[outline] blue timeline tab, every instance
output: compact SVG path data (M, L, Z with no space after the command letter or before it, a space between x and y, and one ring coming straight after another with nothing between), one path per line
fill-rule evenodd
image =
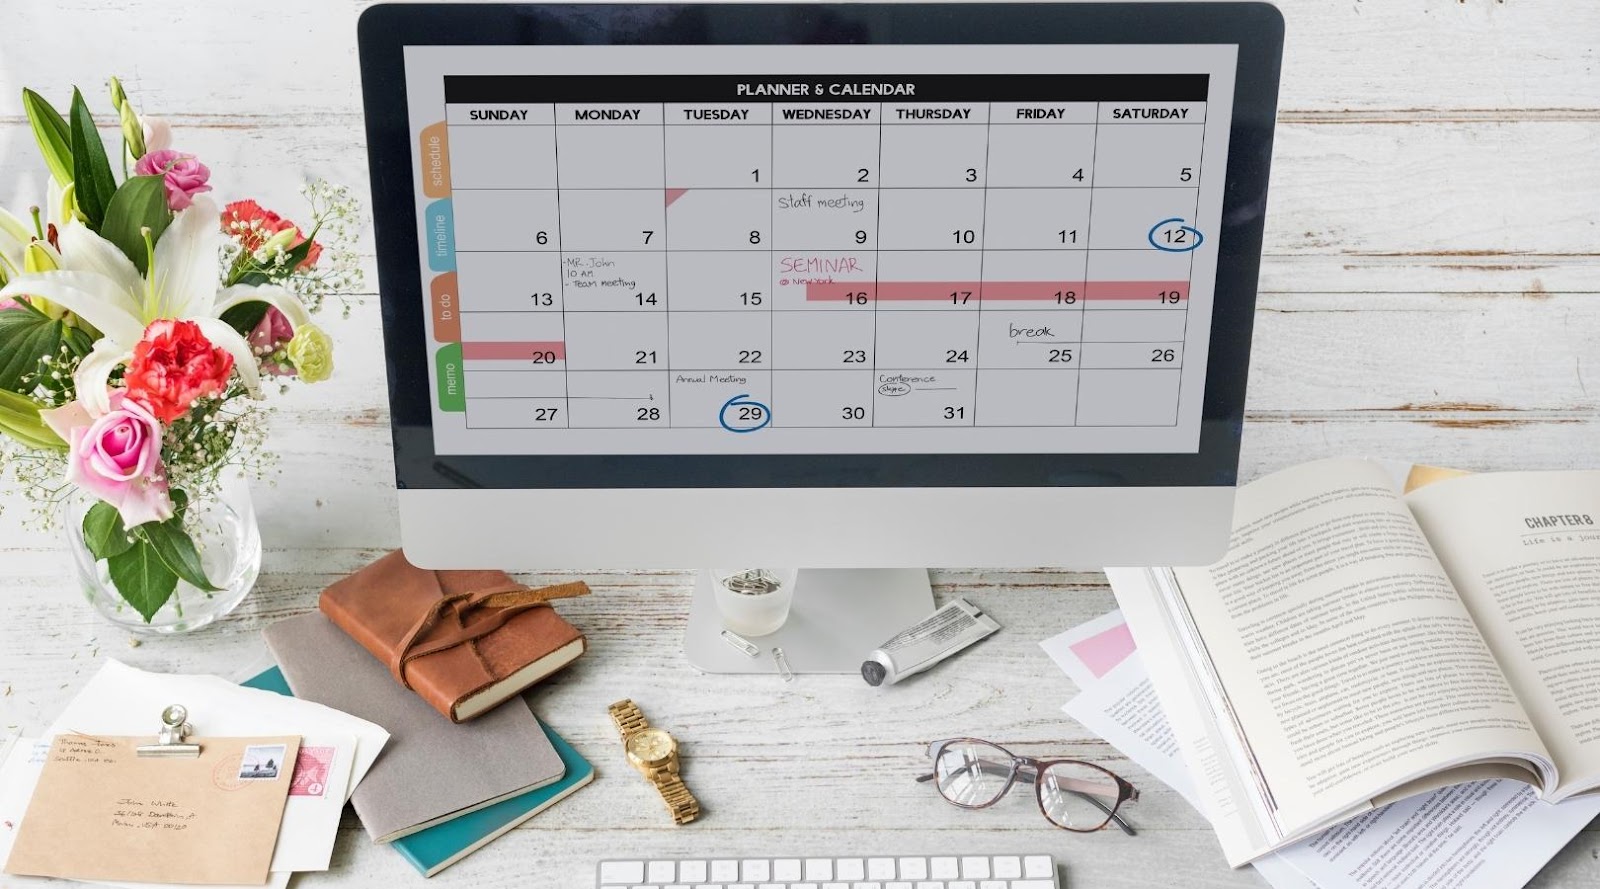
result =
M430 269L435 272L445 272L454 271L456 266L454 240L453 207L450 199L441 199L428 205L424 213L424 230L426 234L429 263Z

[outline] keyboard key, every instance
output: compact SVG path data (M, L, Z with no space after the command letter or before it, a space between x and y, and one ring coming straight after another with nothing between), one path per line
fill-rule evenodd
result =
M802 872L801 863L799 859L779 859L773 862L772 879L779 882L790 883L800 881Z
M850 889L849 884L835 882L825 883L822 889Z
M1010 882L1001 880L986 880L980 882L979 889L1009 889Z
M885 884L884 889L913 889L911 882L901 881L892 881Z
M1050 857L1041 855L1029 856L1023 859L1024 869L1024 876L1031 879L1037 878L1054 879L1053 867Z
M852 884L852 889L882 889L882 883L874 881L870 882L856 882Z
M998 856L993 861L993 874L996 878L1005 879L1017 879L1022 877L1022 862L1018 856Z
M646 881L653 884L664 884L673 882L676 877L676 869L675 862L669 861L652 861L647 864Z
M867 875L870 880L886 880L893 879L896 875L896 869L895 860L891 858L872 858L867 860Z
M948 889L977 889L977 884L972 881L958 880L960 881L954 881L948 884Z
M986 879L990 877L990 869L989 860L985 857L970 856L961 858L961 874L963 878L976 880L981 879Z
M733 883L739 879L739 862L730 860L713 860L711 864L711 883Z
M828 881L833 879L833 859L807 859L804 864L805 880Z
M934 857L930 863L930 875L937 880L946 880L958 878L960 874L957 857Z
M943 882L922 881L916 884L916 889L946 889L947 884Z
M857 858L846 858L836 861L835 866L836 879L843 881L857 881L865 879L865 868L863 859Z
M641 861L623 861L621 862L603 862L600 866L600 883L605 884L638 884L644 881L645 863Z
M920 858L899 858L899 876L906 880L923 880L927 878L927 860Z
M765 859L752 859L743 861L741 865L741 879L747 882L764 882L770 880L770 862Z
M1010 883L1010 889L1056 889L1056 882L1052 879L1027 879L1014 881Z
M679 865L679 879L686 883L697 884L703 884L708 880L708 862L701 860L682 861Z

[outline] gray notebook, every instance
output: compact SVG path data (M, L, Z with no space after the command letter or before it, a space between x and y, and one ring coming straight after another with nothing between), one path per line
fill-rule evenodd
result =
M388 842L516 795L554 783L565 775L565 766L527 705L518 697L467 723L454 724L396 681L381 663L318 612L278 622L265 630L264 637L294 695L376 722L392 734L388 744L352 797L352 803L368 834L377 842Z

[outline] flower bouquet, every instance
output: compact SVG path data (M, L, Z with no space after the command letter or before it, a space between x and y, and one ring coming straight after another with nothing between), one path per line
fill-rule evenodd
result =
M44 524L52 523L60 506L75 499L87 505L71 532L118 595L148 623L169 603L180 610L179 581L209 596L218 592L194 530L195 505L217 497L228 468L265 469L263 412L258 405L264 378L316 383L332 373L332 342L311 319L329 295L352 292L360 283L351 252L336 246L352 229L356 209L345 191L318 181L304 190L311 204L309 231L246 199L219 210L209 197L210 170L193 155L171 148L171 128L156 118L141 120L117 79L110 80L111 101L121 127L120 182L85 100L76 89L65 117L35 92L23 90L23 104L50 176L47 203L21 218L0 208L0 474L9 474L28 492Z

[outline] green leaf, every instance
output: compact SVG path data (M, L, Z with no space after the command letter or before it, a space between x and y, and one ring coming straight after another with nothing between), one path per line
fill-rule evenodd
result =
M150 228L152 244L173 220L173 214L167 205L163 176L132 176L118 188L108 202L99 233L116 246L134 263L141 275L148 272L148 255L142 229Z
M25 394L33 389L33 384L23 382L23 378L34 373L39 367L40 359L47 355L53 356L57 354L67 327L62 321L52 319L40 312L11 310L0 312L0 389Z
M126 551L107 560L111 580L123 598L142 615L147 624L171 597L176 587L178 576L169 569L147 541L140 539Z
M0 431L28 447L34 448L63 450L68 446L41 418L39 405L30 399L17 393L0 389Z
M122 554L134 545L116 508L101 500L89 509L83 520L83 533L85 544L98 561Z
M53 177L59 185L66 186L73 182L74 167L72 151L70 147L70 130L65 120L43 97L29 89L24 88L22 101L42 156Z
M242 335L247 337L256 327L265 316L270 307L268 303L260 301L251 301L238 304L228 309L222 314L221 319Z
M211 584L206 575L198 553L189 535L181 527L181 516L176 516L164 522L140 525L136 530L151 546L165 565L178 576L202 591L214 592L221 589Z
M96 127L80 92L75 89L70 110L70 137L77 202L87 219L90 228L98 232L104 219L108 202L116 190L116 185L108 158Z

